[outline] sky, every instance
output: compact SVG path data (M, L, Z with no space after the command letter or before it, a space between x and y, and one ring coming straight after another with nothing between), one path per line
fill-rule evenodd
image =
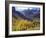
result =
M22 11L27 10L29 9L32 10L35 15L36 12L37 14L40 9L36 7L14 7L16 11L18 11L23 14L24 14L26 13Z
M30 9L34 9L35 11L36 7L15 7L16 11L22 11L29 8ZM36 9L39 10L39 8Z

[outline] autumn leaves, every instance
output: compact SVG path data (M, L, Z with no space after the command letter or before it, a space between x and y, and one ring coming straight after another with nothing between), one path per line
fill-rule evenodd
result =
M35 31L37 28L36 27L40 27L40 22L30 21L22 19L20 20L17 19L16 21L14 17L12 24L13 22L12 27L13 25L13 31L18 31L29 30L34 30L34 28L36 28Z

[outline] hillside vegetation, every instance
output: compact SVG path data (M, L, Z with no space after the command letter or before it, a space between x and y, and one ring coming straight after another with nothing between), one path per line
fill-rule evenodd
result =
M18 31L29 30L39 30L40 28L40 23L41 22L37 21L32 20L34 21L30 21L22 19L21 20L17 19L16 19L13 17L12 27L13 25L12 29L13 28L12 30L14 31Z

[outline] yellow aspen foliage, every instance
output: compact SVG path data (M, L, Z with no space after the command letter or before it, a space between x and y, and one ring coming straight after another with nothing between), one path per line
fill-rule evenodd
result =
M34 21L30 21L22 19L15 19L14 17L12 25L13 26L13 30L16 31L28 30L31 30L35 28L35 27L41 25L39 24L38 23Z

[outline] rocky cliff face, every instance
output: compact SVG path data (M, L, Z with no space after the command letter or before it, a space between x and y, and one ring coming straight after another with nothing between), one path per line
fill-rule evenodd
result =
M40 18L40 9L38 8L34 8L30 9L28 8L27 10L23 10L21 14L21 11L16 11L14 6L13 8L12 6L12 10L13 16L19 16L24 19L31 20L35 18Z

